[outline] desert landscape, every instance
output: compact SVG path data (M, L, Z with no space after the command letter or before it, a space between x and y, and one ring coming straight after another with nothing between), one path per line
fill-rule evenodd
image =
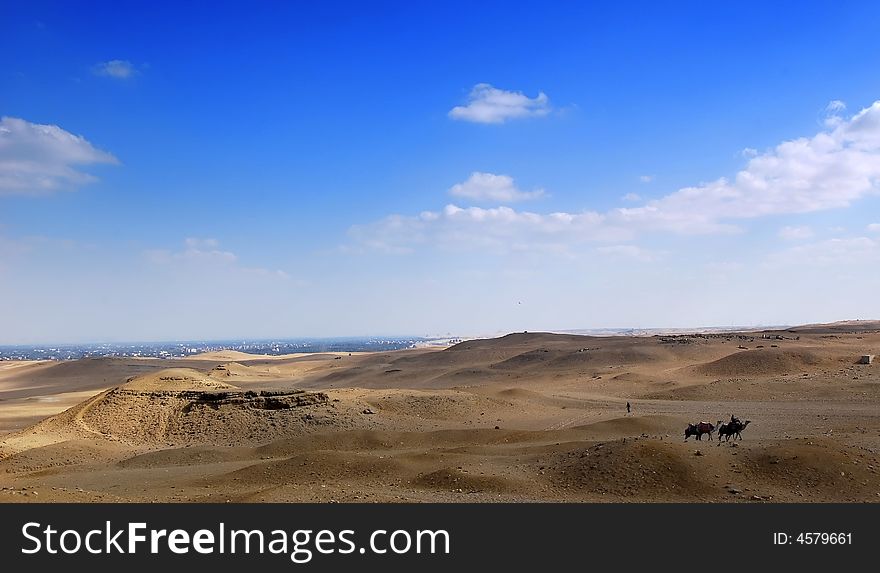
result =
M880 502L880 366L859 363L861 356L880 352L880 322L861 321L752 332L599 337L523 332L492 339L467 340L444 349L426 348L374 353L337 353L261 356L225 351L178 359L95 358L67 361L0 361L0 502L170 502L509 502L513 501L784 502ZM718 433L683 439L688 423L729 421L732 415L750 422L738 438L719 440Z

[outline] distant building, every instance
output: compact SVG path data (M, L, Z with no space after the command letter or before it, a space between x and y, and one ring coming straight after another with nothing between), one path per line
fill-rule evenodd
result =
M862 355L859 360L859 364L864 364L869 365L873 363L875 356L876 355Z

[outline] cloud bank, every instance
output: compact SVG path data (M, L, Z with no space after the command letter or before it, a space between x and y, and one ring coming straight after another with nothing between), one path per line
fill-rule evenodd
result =
M374 249L390 253L407 253L421 246L465 245L473 248L510 249L530 246L566 252L585 241L611 241L632 240L642 234L654 232L690 235L742 232L741 223L753 219L776 215L794 215L848 207L858 200L880 192L880 105L879 101L848 118L841 118L815 135L786 141L766 151L750 154L745 167L730 179L723 177L707 183L684 188L639 206L618 208L603 212L586 210L578 213L559 212L546 214L515 210L505 206L489 208L473 207L463 208L451 203L439 211L426 211L416 216L392 215L372 224L352 226L349 233L361 249ZM468 181L453 188L455 196L490 200L494 194L497 203L510 202L516 195L512 179L488 174L474 174ZM806 239L809 233L803 228L792 228L781 233L788 239ZM836 104L830 107L836 112L843 108ZM626 200L637 200L638 195L632 194Z

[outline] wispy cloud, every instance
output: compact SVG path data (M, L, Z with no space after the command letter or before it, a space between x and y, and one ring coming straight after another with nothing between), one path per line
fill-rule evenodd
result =
M205 238L191 238L184 239L184 247L181 251L154 250L148 251L149 258L155 262L166 262L174 260L183 260L225 264L235 263L238 258L234 253L220 249L219 241L215 239Z
M538 117L547 115L551 110L548 96L541 91L535 98L530 98L521 92L508 91L496 88L487 83L482 83L474 86L471 91L466 105L454 107L448 114L452 119L478 123L499 124L511 119L530 117Z
M644 262L652 262L661 258L662 253L653 251L631 244L614 245L598 247L594 250L599 254L611 256L631 259Z
M702 272L706 279L718 283L728 283L731 281L742 281L743 276L747 271L746 265L739 261L723 260L715 260L707 263L702 266Z
M838 100L832 100L827 104L826 108L826 112L833 113L839 113L845 111L847 106L844 101Z
M710 262L705 265L705 270L714 275L725 275L743 270L745 266L743 263L735 261L727 261L722 260L718 261L714 261Z
M630 192L622 196L621 198L623 201L632 202L638 202L642 200L642 198L640 194Z
M376 250L391 254L406 254L420 247L435 247L449 249L476 249L499 253L530 250L569 252L585 241L625 241L633 235L627 231L604 225L603 216L593 212L574 214L561 212L544 214L516 210L505 206L490 208L464 207L451 204L439 211L426 211L416 216L392 215L372 224L353 226L348 232L356 244L368 250Z
M479 172L474 172L465 182L454 185L449 191L451 195L479 202L491 202L495 204L501 204L541 198L545 196L545 192L542 188L531 191L523 191L517 188L512 177L505 175L501 175Z
M641 183L646 183L644 184L650 183L654 180L655 176L653 175L642 175L638 178Z
M16 256L20 256L27 253L30 249L30 246L25 241L8 238L0 234L0 262L2 262L4 258Z
M809 226L786 226L778 231L778 236L785 240L794 241L804 240L814 237L814 232Z
M867 225L867 230L872 233L880 233L880 223L874 223Z
M880 241L866 237L850 237L846 238L834 238L789 248L772 254L767 257L767 266L776 267L790 265L814 265L833 266L858 264L863 265L880 261Z
M46 257L60 257L67 259L78 254L93 255L94 245L67 238L60 238L44 235L34 234L14 236L6 235L2 224L0 224L0 270L10 270L31 264Z
M117 59L98 63L92 67L92 72L96 75L108 77L123 80L128 79L136 75L138 71L132 63L126 60L119 60Z
M180 250L154 249L143 252L148 260L156 264L163 264L184 263L188 266L205 266L237 271L255 276L292 280L291 276L283 270L243 265L236 254L222 248L218 240L211 238L202 238L190 237L185 239ZM302 281L293 281L299 283Z
M95 177L79 169L81 166L97 164L115 164L119 161L111 154L98 149L81 136L75 135L55 125L34 124L19 118L4 117L0 121L0 194L39 194L61 189L70 189L95 181Z
M838 100L832 100L825 106L824 113L823 123L826 127L833 128L839 125L845 121L842 115L845 111L847 107L844 101Z

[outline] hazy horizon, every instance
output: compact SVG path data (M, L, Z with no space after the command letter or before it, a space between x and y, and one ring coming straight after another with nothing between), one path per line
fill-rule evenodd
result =
M689 332L699 333L704 331L721 332L734 332L764 329L780 329L793 328L818 324L830 324L854 322L880 322L880 319L868 318L846 318L838 320L823 322L801 322L790 324L766 324L762 323L750 324L665 326L611 326L607 327L559 329L555 328L539 328L532 330L502 330L477 332L395 333L351 334L317 336L301 335L259 336L261 335L217 338L174 338L147 340L121 339L97 340L37 340L25 342L0 342L0 347L30 347L54 345L67 346L132 345L150 345L191 343L214 344L288 342L307 341L354 340L393 340L416 339L428 341L433 340L456 339L491 338L523 332L541 333L576 334L600 336L605 333L647 332L653 334Z
M865 3L834 10L750 2L731 5L625 3L609 6L550 3L538 12L519 4L265 5L157 8L149 4L92 3L88 9L55 0L9 5L0 55L0 344L295 338L299 337L468 335L541 330L695 328L711 325L798 325L880 315L880 79L874 71L880 5Z

